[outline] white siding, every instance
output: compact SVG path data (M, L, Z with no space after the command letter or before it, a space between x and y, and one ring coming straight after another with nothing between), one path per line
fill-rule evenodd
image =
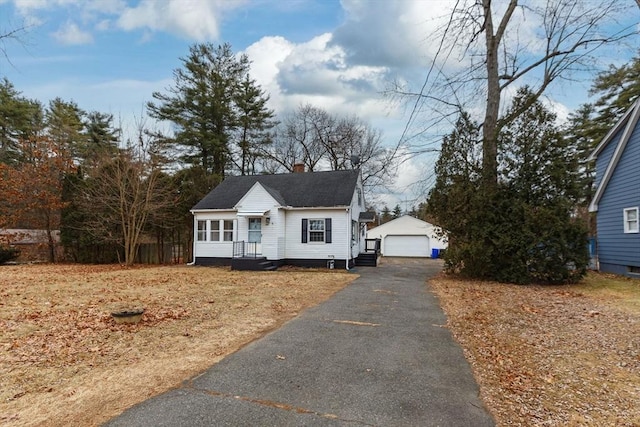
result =
M359 198L357 188L353 194L350 207L318 209L285 209L257 182L238 203L233 211L214 211L203 213L194 213L194 221L197 226L197 220L235 219L234 241L248 241L248 216L237 216L235 212L266 212L261 216L262 226L262 255L272 260L285 259L331 259L342 260L356 258L359 253L364 251L365 237L358 221L360 213L366 209L360 178L357 185L361 192ZM302 218L311 219L332 219L332 243L302 243ZM232 257L233 242L194 242L194 253L196 257ZM352 242L352 220L357 222L358 238ZM265 223L269 216L269 226Z
M282 229L280 225L283 221L281 221L281 215L278 208L279 203L257 182L238 203L235 207L240 211L267 211L261 218L261 223L262 236L261 249L262 255L271 260L280 259L280 250L278 246L278 241L281 236ZM238 217L238 235L237 240L242 241L248 241L248 217ZM270 218L269 225L266 224L266 217Z
M361 253L365 251L366 228L359 223L359 219L360 213L366 210L365 205L364 194L360 177L358 179L351 203L350 216L351 217L350 221L356 221L357 225L357 231L358 235L356 236L355 243L352 239L351 248L351 255L353 259ZM358 190L360 190L360 198L358 195ZM349 233L351 239L351 230Z
M275 259L284 259L286 252L286 241L285 237L286 225L286 212L282 209L273 209L271 212L271 222L274 227L274 232L276 237L277 245L277 251Z
M246 210L257 211L259 210L266 211L279 206L279 204L264 188L260 183L256 183L242 198L236 205L235 208L239 211Z
M320 209L298 210L287 210L286 212L285 258L290 259L328 259L332 256L336 259L346 259L349 253L349 247L350 243L347 240L349 233L350 222L347 226L347 211L345 207L341 209ZM332 243L318 243L312 242L306 243L302 243L302 218L311 219L321 219L332 218Z
M194 236L194 257L210 257L231 258L233 251L233 242L219 242L197 241L197 221L202 220L236 220L236 213L232 211L212 211L207 213L198 212L194 213L194 229L196 234ZM234 232L234 240L235 240L238 232L237 228ZM234 227L238 228L235 221L234 222Z
M382 240L381 251L383 255L387 255L385 245L385 238L388 236L426 236L428 239L428 247L438 249L446 249L448 245L447 240L438 236L437 233L438 227L424 221L408 216L401 217L369 230L367 234L368 239L378 238ZM423 253L424 249L423 247L415 253Z

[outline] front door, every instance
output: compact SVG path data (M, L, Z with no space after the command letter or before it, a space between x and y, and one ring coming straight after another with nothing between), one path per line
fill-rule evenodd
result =
M262 218L249 218L248 239L249 245L248 249L248 253L253 255L257 254L261 254L261 239L262 235L261 230Z

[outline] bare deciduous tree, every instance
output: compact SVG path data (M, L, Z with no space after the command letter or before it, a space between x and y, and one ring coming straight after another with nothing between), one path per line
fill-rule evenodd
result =
M141 137L139 145L130 144L115 155L109 151L105 151L97 157L96 166L87 171L87 178L81 183L79 206L86 218L82 226L84 231L101 242L122 245L124 252L124 262L129 265L134 263L143 232L147 230L149 217L152 212L159 211L174 202L161 185L162 163L152 148L144 144Z
M15 227L19 225L24 227L42 230L46 233L49 259L50 263L56 261L54 231L59 229L61 220L60 213L66 204L62 197L64 177L74 169L71 156L66 148L49 137L42 136L21 140L19 145L24 161L14 165L0 163L0 229L10 226Z
M0 55L3 56L9 63L9 57L7 51L6 43L11 40L21 43L22 41L21 37L26 33L28 27L24 24L15 28L6 30L4 29L0 30Z
M300 107L282 122L274 139L274 144L263 154L266 160L263 164L266 171L274 173L283 170L292 171L295 163L303 163L308 171L324 169L337 170L360 167L365 188L388 185L395 172L394 151L383 148L381 132L355 116L342 116L333 115L320 108L308 104ZM354 164L355 157L359 160Z
M605 0L586 2L577 2L573 0L511 0L500 2L489 0L458 0L447 23L439 32L440 46L421 91L412 93L397 88L393 93L412 96L415 101L411 121L425 105L438 116L447 117L460 111L476 109L483 111L483 181L488 189L497 183L497 138L500 130L522 114L547 91L550 85L557 80L573 78L577 72L592 71L601 48L617 43L636 34L635 23L626 27L618 22L631 9L631 3L618 0ZM502 116L505 92L526 84L532 89L532 96L527 104ZM463 65L453 64L454 59Z

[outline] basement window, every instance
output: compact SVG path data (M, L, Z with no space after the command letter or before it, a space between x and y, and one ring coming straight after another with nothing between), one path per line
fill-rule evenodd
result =
M640 275L640 267L636 266L627 266L627 272L631 274L635 274Z

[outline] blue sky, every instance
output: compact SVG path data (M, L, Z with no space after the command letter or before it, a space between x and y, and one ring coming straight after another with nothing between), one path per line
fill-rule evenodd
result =
M0 0L0 32L25 24L29 27L21 43L6 39L4 45L10 62L0 57L0 77L7 77L23 95L46 103L55 97L74 101L83 109L110 113L127 123L144 114L144 104L151 99L152 91L161 91L172 84L172 74L191 44L198 42L230 43L234 51L246 53L253 62L251 74L271 96L271 108L282 114L308 102L338 114L356 114L383 131L385 144L395 146L406 123L408 111L381 95L392 81L401 81L414 88L419 87L438 42L428 35L447 18L453 0L176 0ZM433 174L433 156L422 156L402 164L396 184L396 194L381 199L391 205L407 199L409 208L419 191L410 184ZM548 100L562 116L586 100L591 77L587 73L569 85L556 88ZM625 60L633 50L625 47L602 58L601 66ZM635 6L634 0L620 0Z

